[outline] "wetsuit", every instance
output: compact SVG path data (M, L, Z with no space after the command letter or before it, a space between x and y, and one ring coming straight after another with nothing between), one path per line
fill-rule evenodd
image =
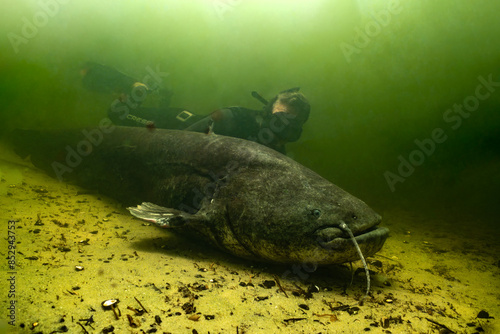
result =
M282 153L286 155L285 146L286 143L298 140L302 131L302 124L297 124L295 116L285 113L277 113L273 114L265 109L263 110L254 110L242 107L229 107L216 111L185 129L189 131L206 132L206 129L211 129L214 133L258 142Z
M169 106L171 93L157 87L152 89L144 84L113 68L88 61L82 69L83 84L87 89L99 92L120 94L120 98L116 99L111 105L108 111L108 116L115 125L185 130L199 132L212 132L216 134L235 137L258 142L285 154L285 143L298 140L302 131L302 126L308 118L310 108L306 99L298 92L299 88L293 88L282 92L268 102L258 95L257 97L266 106L261 110L255 110L242 107L230 107L217 110L206 116L197 115L182 108L174 108ZM160 103L158 108L142 107L142 103L153 91L160 94ZM285 112L292 104L294 112Z
M134 108L125 103L116 100L111 106L108 112L108 116L114 124L125 126L135 126L183 130L205 117L196 115L182 108L156 108L138 107Z
M133 104L116 101L112 105L108 112L108 116L114 124L126 126L133 126L183 130L206 133L211 132L220 135L235 137L258 142L285 154L284 144L280 143L274 127L269 126L269 121L265 111L261 110L254 110L242 107L230 107L217 110L207 116L196 115L189 111L181 108L144 108L139 106L134 108Z

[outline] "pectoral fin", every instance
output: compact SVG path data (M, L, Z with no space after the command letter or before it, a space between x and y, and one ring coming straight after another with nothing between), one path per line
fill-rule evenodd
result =
M166 208L152 203L144 202L136 207L131 207L127 208L133 216L156 224L161 227L166 228L173 228L180 227L186 224L195 221L199 221L203 219L196 214L190 214L186 212L170 208Z

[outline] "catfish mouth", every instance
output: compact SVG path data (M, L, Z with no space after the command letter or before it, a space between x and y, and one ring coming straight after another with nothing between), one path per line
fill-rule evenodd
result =
M342 245L348 242L351 243L350 237L347 232L343 230L337 225L332 225L328 226L324 226L316 230L314 233L318 238L318 242L323 246L331 247L337 245ZM376 222L370 226L364 229L351 229L356 240L359 244L370 243L375 243L379 244L385 242L388 236L389 232L388 228L376 226L382 221L378 218Z

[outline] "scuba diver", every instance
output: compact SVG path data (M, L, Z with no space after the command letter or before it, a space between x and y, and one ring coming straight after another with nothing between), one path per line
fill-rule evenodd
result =
M260 111L236 106L219 109L205 116L195 114L187 110L170 106L171 91L158 87L151 87L134 79L111 67L88 62L81 71L83 84L87 89L98 92L119 94L118 98L112 103L108 111L108 116L114 124L126 126L140 126L152 129L157 128L174 129L210 133L240 138L255 141L282 153L286 155L285 144L296 141L301 137L303 123L307 121L310 111L310 104L298 87L285 90L268 101L256 92L252 92L252 96L261 102L264 106ZM159 107L145 107L141 105L147 96L156 93L160 96Z

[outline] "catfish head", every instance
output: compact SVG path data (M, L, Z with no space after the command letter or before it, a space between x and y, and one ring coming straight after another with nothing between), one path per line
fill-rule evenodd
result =
M378 227L382 218L365 203L303 166L288 159L284 159L265 167L244 169L234 176L227 186L221 189L218 201L224 199L227 223L234 239L249 253L249 257L271 262L286 263L311 262L318 264L330 264L357 261L359 257L356 247L349 236L348 229L352 232L364 256L370 256L380 250L388 236L388 229Z

